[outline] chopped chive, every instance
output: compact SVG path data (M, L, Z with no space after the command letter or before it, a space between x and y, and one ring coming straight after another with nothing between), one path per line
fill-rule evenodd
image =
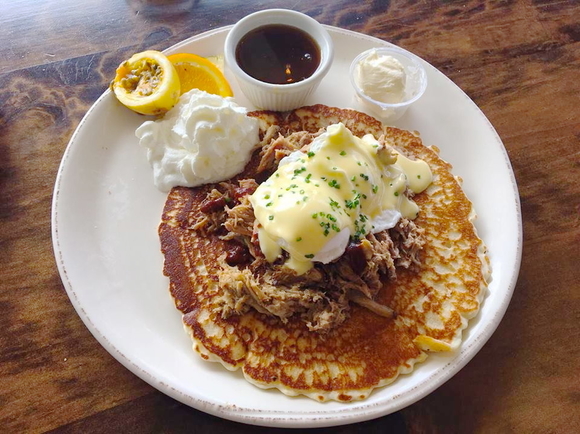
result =
M337 180L334 179L329 182L328 183L329 186L333 188L340 189L340 185L337 181Z
M339 203L331 198L330 199L330 205L333 210L340 208L340 207Z

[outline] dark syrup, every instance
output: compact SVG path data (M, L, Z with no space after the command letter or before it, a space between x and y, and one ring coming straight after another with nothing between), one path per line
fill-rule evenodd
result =
M273 84L288 84L301 81L311 76L316 70L320 63L320 48L310 35L300 29L286 25L274 24L256 28L242 37L236 48L236 60L241 69L254 78L261 81Z

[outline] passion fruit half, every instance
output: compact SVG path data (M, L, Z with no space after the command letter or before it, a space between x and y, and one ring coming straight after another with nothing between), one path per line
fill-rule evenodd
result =
M162 115L174 106L179 99L181 93L179 76L174 66L163 53L153 50L149 50L135 54L129 59L120 64L116 71L116 75L111 85L112 90L119 101L128 108L140 114L157 116Z

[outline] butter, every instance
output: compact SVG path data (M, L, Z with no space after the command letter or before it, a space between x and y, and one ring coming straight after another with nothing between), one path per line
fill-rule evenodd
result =
M394 226L400 217L415 218L419 211L417 205L403 194L408 187L416 193L423 191L431 182L432 176L428 164L420 160L412 161L391 148L385 148L370 134L361 139L355 136L340 122L331 126L312 142L308 152L295 152L281 161L278 170L267 180L261 184L250 198L259 227L258 234L261 249L268 261L272 262L278 258L283 250L289 253L290 258L286 265L300 274L309 270L313 265L313 261L329 263L342 255L351 237L361 239L371 232L378 232Z
M374 49L370 54L360 61L357 66L355 78L357 84L362 91L368 96L376 101L390 104L399 103L405 99L406 74L404 66L394 56L380 54Z

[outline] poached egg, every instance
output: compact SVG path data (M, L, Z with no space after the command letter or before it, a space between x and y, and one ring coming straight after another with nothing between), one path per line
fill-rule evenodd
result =
M341 122L327 127L326 131L314 139L307 152L297 151L282 159L276 172L258 187L250 198L256 218L259 222L258 237L261 249L268 261L273 262L285 251L290 255L285 265L302 275L313 266L313 262L329 263L343 254L351 238L362 239L369 233L375 233L394 227L402 216L413 220L418 214L418 206L403 193L409 187L415 194L423 191L431 184L432 176L428 163L421 160L410 160L389 146L382 144L370 134L360 138L353 135Z

